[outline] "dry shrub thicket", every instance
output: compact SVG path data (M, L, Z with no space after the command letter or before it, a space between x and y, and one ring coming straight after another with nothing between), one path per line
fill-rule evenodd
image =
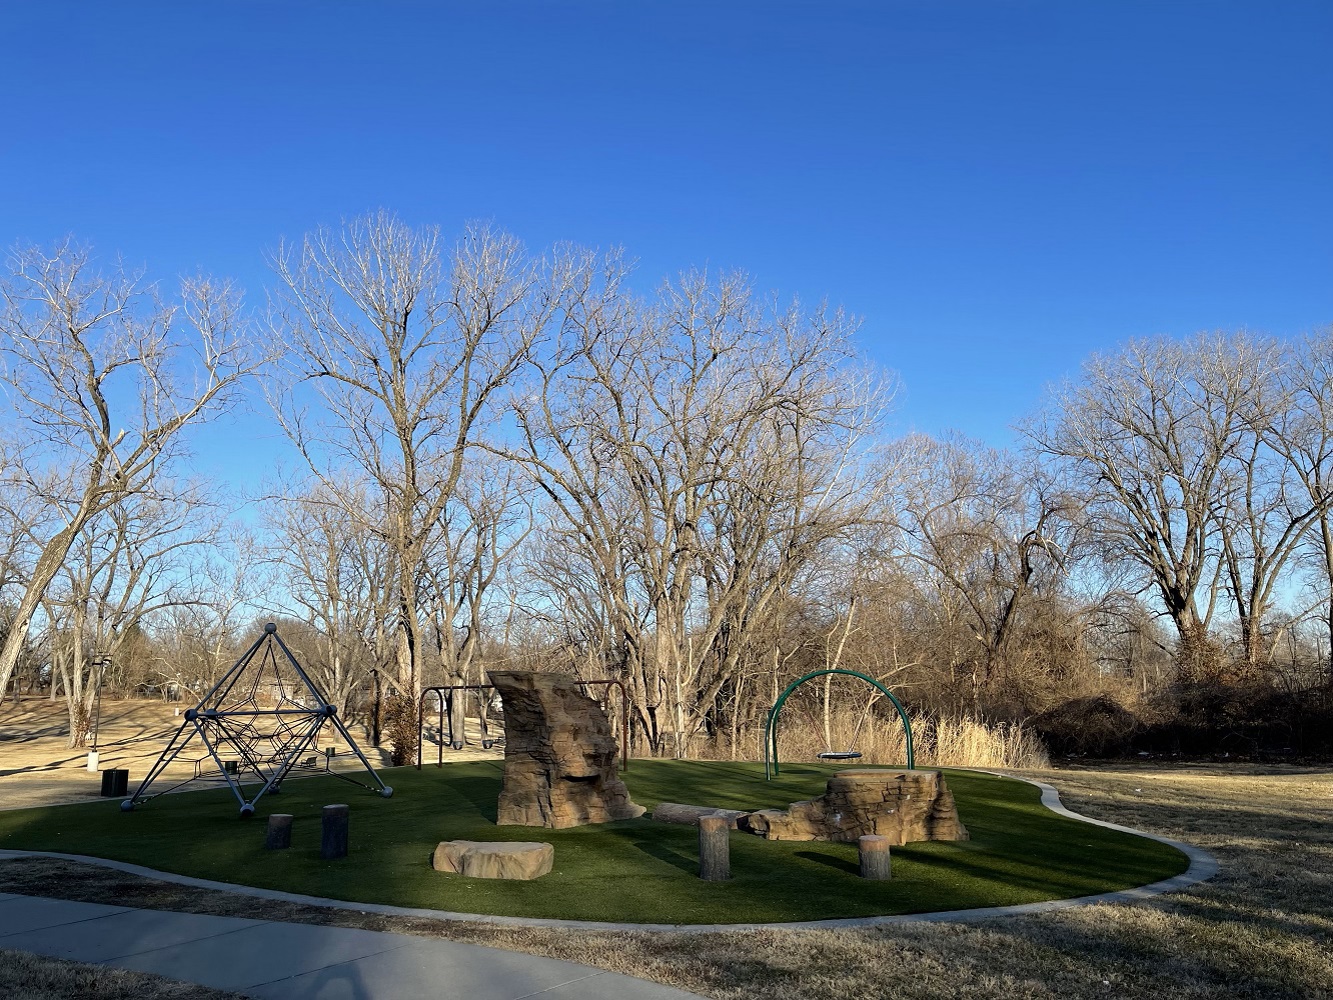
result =
M984 768L1039 769L1050 767L1049 755L1040 737L1022 722L989 724L969 717L945 717L909 713L915 761L918 766L960 766ZM898 717L872 720L859 729L849 713L839 713L830 729L832 738L827 745L822 732L791 716L780 722L778 738L781 760L816 760L818 754L830 748L859 751L862 756L846 765L901 765L906 759L906 736ZM698 756L725 759L747 759L761 753L761 734L756 735L754 745L736 748L704 746Z
M930 766L961 766L1024 769L1038 769L1048 767L1050 763L1047 752L1039 736L1029 727L1020 722L987 724L968 718L927 718L919 716L912 720L917 761ZM903 759L903 752L896 745L886 755L890 761Z
M394 696L386 702L383 712L383 739L388 743L390 752L390 763L394 766L402 766L416 762L418 727L418 714L416 706L410 699L400 696Z

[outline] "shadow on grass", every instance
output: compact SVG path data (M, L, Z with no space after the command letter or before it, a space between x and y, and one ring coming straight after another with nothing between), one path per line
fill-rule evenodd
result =
M668 845L658 841L635 837L629 841L633 847L643 853L692 875L697 874L699 863L697 859L672 848Z
M464 776L451 775L446 783L450 789L466 801L485 822L495 825L498 819L498 802L494 780L490 775L484 773Z
M842 858L814 851L798 851L794 853L795 857L815 862L840 871L860 876L860 870L859 865Z

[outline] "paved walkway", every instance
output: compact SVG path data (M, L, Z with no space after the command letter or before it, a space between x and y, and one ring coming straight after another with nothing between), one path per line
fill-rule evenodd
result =
M467 1000L689 1000L696 995L650 982L573 963L467 944L390 933L262 920L168 912L0 893L0 947L155 974L266 1000L409 1000L420 997Z

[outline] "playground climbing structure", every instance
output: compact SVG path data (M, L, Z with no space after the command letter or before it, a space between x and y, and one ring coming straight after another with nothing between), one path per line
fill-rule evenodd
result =
M124 811L194 781L225 782L239 802L241 816L251 816L263 795L280 792L283 781L294 771L325 770L339 778L388 798L393 790L384 784L326 698L280 637L273 623L268 623L260 637L195 707L185 711L182 724L132 796L120 804ZM332 770L318 748L318 737L328 727L337 733L364 768L364 773ZM193 776L161 788L166 770L177 760L193 760ZM203 754L190 759L185 753L192 747Z

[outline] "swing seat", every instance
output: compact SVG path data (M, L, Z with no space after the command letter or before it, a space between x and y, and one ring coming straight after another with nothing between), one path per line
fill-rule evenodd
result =
M861 752L848 750L850 751L832 751L820 752L817 757L824 760L845 760L858 759L862 757Z

